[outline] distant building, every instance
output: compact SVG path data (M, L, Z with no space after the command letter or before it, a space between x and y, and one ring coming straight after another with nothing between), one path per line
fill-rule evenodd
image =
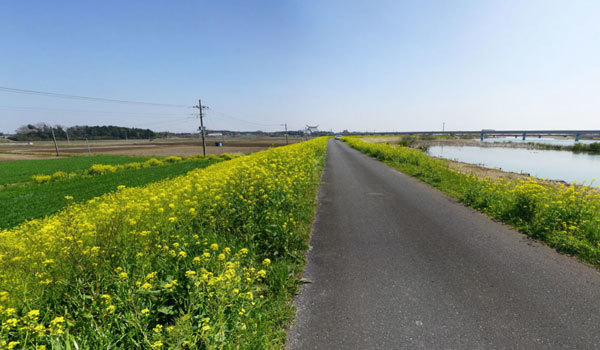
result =
M206 135L209 137L219 137L223 136L223 133L217 132L215 133L210 133Z
M314 126L312 126L306 125L305 132L305 134L310 135L316 132L318 132L318 125Z

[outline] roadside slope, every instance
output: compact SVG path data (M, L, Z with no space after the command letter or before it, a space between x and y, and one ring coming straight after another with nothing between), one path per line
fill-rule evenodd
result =
M296 302L298 308L296 324L289 333L288 349L354 349L395 348L418 349L509 348L513 349L596 348L600 346L600 302L600 274L594 269L529 240L523 235L449 199L438 191L336 141L330 141L322 185L319 195L320 204L313 232L305 277L314 282L306 285Z

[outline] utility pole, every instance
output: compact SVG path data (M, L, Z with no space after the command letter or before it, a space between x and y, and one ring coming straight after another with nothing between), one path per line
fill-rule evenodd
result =
M66 139L67 137L67 141L70 145L70 139L68 134L68 130L66 129L65 128Z
M85 138L86 143L89 155L91 156L91 150L89 145L88 138Z
M202 110L205 108L209 108L206 106L202 106L201 101L201 99L199 99L199 101L198 106L194 106L194 108L198 108L199 110L199 115L201 126L200 125L202 139L203 153L204 156L206 156L206 150L205 137L203 121L203 117Z
M51 127L51 131L55 147L56 152L56 156L59 156L59 152L56 140L55 135L53 128L54 127Z
M283 126L285 126L285 131L286 145L290 144L288 142L288 136L287 123L284 124L280 125Z

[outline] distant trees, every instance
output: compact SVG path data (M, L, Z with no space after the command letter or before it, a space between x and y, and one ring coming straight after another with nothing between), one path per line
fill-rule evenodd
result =
M21 140L47 140L52 139L52 127L44 123L38 123L36 124L30 124L24 125L18 128L15 132L15 135L10 139ZM66 138L65 132L62 126L55 126L55 134L58 139L61 134Z
M57 139L67 139L67 132L69 139L127 139L147 139L154 138L158 135L150 129L131 128L114 126L75 126L67 128L63 126L58 125L54 127L54 132ZM52 127L44 123L22 125L18 128L10 139L18 141L45 140L52 140Z
M156 133L149 129L130 128L113 126L76 126L68 128L69 138L89 138L93 139L98 138L123 139L147 139L156 137Z

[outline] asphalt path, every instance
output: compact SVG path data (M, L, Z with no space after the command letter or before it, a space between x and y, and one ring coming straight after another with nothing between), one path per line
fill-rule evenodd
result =
M297 311L296 323L288 333L287 349L600 349L600 272L570 257L562 255L540 243L532 241L522 234L450 199L440 192L365 155L336 140L330 140L317 211L304 277L313 282L305 284L296 301Z

